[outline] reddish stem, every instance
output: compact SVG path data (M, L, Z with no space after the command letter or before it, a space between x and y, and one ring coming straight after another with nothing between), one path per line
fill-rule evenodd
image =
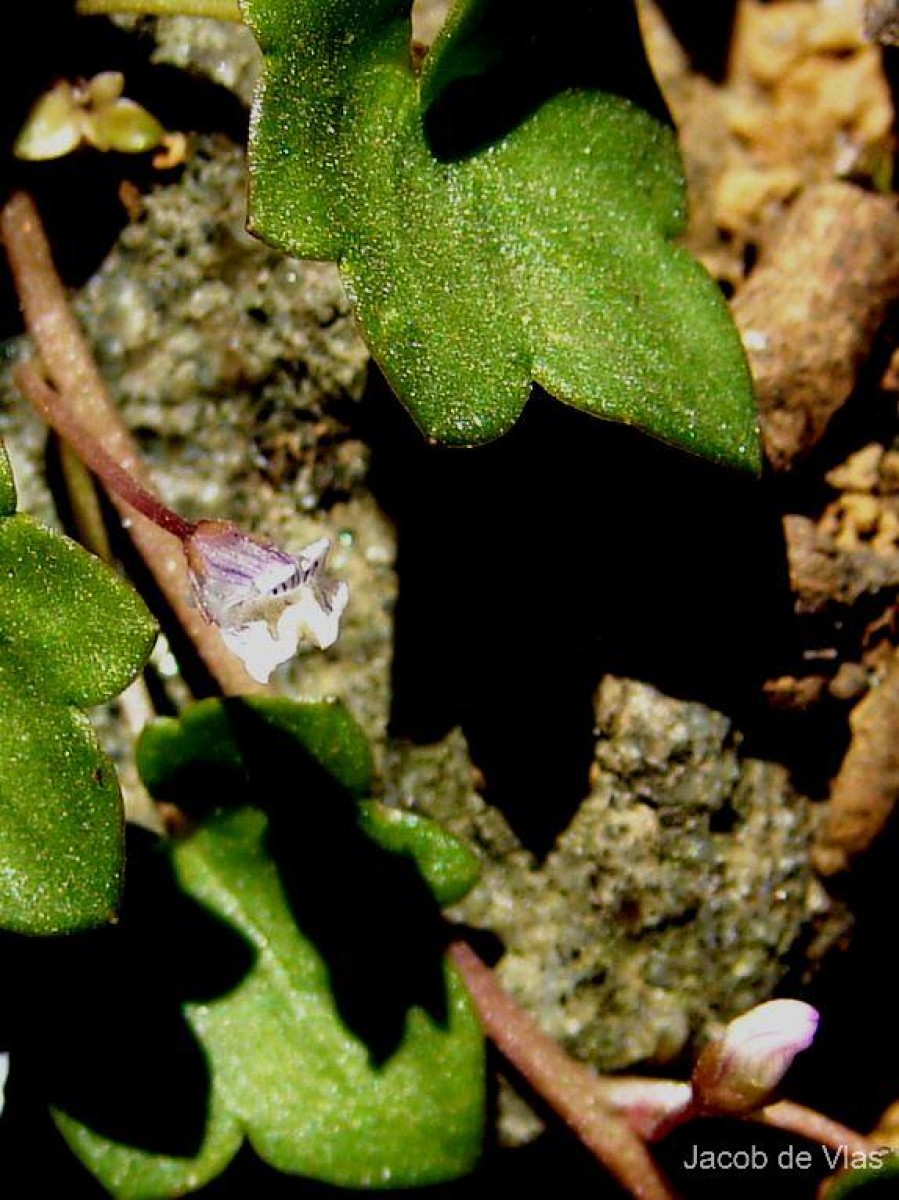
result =
M107 488L155 524L183 541L191 536L196 526L165 505L104 450L101 446L73 415L57 392L41 376L32 363L25 363L14 369L14 377L20 389L48 424L75 450L79 457L102 481Z
M690 1085L654 1078L620 1076L599 1081L607 1104L627 1121L635 1131L650 1141L658 1141L686 1122L699 1118L717 1116L715 1112L696 1108L689 1098ZM870 1152L878 1147L871 1139L813 1110L789 1101L780 1101L738 1118L778 1128L832 1148L846 1147L851 1152Z
M640 1140L658 1141L686 1122L715 1113L698 1110L692 1101L690 1085L667 1080L632 1077L601 1078L574 1061L521 1009L470 947L460 941L451 946L450 955L459 969L477 1007L485 1032L509 1061L598 1158L635 1197L671 1197L671 1191ZM834 1149L845 1148L850 1152L870 1153L879 1147L869 1138L809 1108L783 1100L741 1118L778 1128Z
M868 1154L881 1147L869 1138L813 1110L789 1101L781 1101L749 1115L751 1120L803 1136L809 1140L836 1149L845 1147L849 1153L859 1152Z
M617 1115L606 1103L599 1080L585 1067L571 1059L504 990L489 969L465 942L456 942L450 947L449 954L462 975L478 1010L485 1032L514 1067L577 1135L584 1144L637 1200L673 1200L673 1193L639 1137L625 1119Z
M115 409L92 354L67 300L66 292L54 266L50 249L38 212L28 195L17 193L0 209L0 228L26 324L48 376L63 403L53 407L57 414L63 406L96 444L146 491L145 474L138 450ZM159 528L156 508L150 520L113 492L112 500L131 521L130 534L177 618L226 695L263 694L266 689L249 676L239 660L225 646L216 628L207 623L192 599L183 548L172 540L171 529Z

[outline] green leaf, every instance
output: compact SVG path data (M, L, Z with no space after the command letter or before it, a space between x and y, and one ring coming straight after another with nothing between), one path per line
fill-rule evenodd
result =
M360 820L362 828L383 849L413 857L440 906L448 906L462 899L476 883L480 875L480 862L465 845L435 822L416 814L371 802L361 805Z
M5 455L0 459L0 525L0 927L31 934L69 932L113 919L120 890L123 854L121 802L113 765L99 748L89 722L78 707L109 701L130 682L147 658L157 627L137 594L94 557L68 539L13 511L16 496Z
M53 1110L53 1118L73 1153L93 1172L110 1195L125 1200L156 1200L183 1195L200 1187L221 1173L234 1157L244 1140L243 1132L237 1120L222 1110L220 1099L214 1098L208 1120L206 1136L200 1153L193 1158L163 1155L120 1145L105 1138L60 1110Z
M198 790L234 806L212 814L174 852L175 870L186 893L242 935L255 951L254 965L240 984L222 997L184 1005L184 1012L209 1061L211 1075L210 1114L203 1146L194 1158L159 1155L108 1139L62 1111L55 1116L68 1143L112 1195L130 1200L184 1194L219 1174L245 1136L259 1156L277 1170L347 1187L409 1187L441 1182L469 1171L478 1157L483 1123L483 1044L479 1024L461 980L450 965L434 957L439 996L426 987L427 1002L417 1003L414 979L435 951L426 944L399 946L412 976L401 986L398 1034L386 1054L347 1019L344 968L371 939L403 940L404 924L417 929L424 899L410 885L406 864L411 856L440 895L457 896L474 881L470 861L452 838L423 822L398 823L357 799L371 775L370 755L362 733L340 703L247 699L203 702L178 721L158 722L142 736L138 759L146 781L168 799L197 801ZM353 1005L380 1012L396 971L387 941L354 987ZM268 815L244 805L249 797L267 805ZM372 831L390 850L378 849L363 831Z
M86 706L102 703L114 697L127 686L144 663L156 637L156 625L138 595L102 562L71 540L43 526L24 514L0 520L0 638L3 673L19 684L20 694L31 693L55 704Z
M671 242L684 229L685 189L675 140L666 122L619 92L653 93L629 0L600 0L558 5L500 0L460 0L417 80L409 53L409 0L242 0L243 11L267 61L251 141L251 226L260 236L301 256L336 259L375 358L425 434L452 443L481 443L503 434L517 420L535 381L559 399L597 416L633 424L662 439L720 462L758 469L760 454L750 379L740 342L717 286L684 249Z
M829 1183L826 1195L828 1200L842 1200L850 1196L864 1196L869 1193L873 1200L878 1196L891 1194L896 1185L887 1181L899 1179L899 1155L885 1148L865 1154L849 1155L849 1163L856 1161L860 1164L864 1159L865 1165L859 1165L838 1175Z
M18 699L15 682L0 670L0 798L3 814L0 818L0 927L22 933L45 934L69 932L115 918L123 869L121 804L113 765L99 749L87 718L71 708L44 703L34 696Z
M240 714L252 713L267 728L284 730L352 796L361 800L371 789L373 769L371 751L364 733L338 700L293 701L288 699L243 697L238 700L211 699L197 703L177 719L161 718L146 728L137 746L137 760L141 778L154 796L183 807L195 807L197 790L208 795L213 779L223 789L228 787L227 775L236 775L245 782L251 777L240 748ZM413 857L439 904L450 905L463 897L477 881L480 871L478 860L466 846L435 823L415 814L371 802L359 806L360 827L383 849ZM215 798L220 805L224 797L220 790Z
M359 798L369 794L373 771L371 751L366 736L342 704L336 700L297 701L275 698L241 697L235 700L211 699L195 704L177 719L156 720L144 731L137 748L138 767L146 787L160 799L189 806L196 780L235 774L245 780L250 769L241 748L241 724L245 727L248 715L254 719L256 737L266 729L285 733L352 795Z

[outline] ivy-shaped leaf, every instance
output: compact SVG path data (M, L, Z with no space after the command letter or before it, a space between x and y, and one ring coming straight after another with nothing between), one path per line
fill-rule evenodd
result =
M471 855L428 821L397 822L360 798L371 779L371 757L364 735L339 703L248 699L203 701L178 720L161 720L144 733L138 755L143 777L161 797L186 803L193 812L223 804L174 850L174 868L185 892L242 935L254 950L255 963L237 988L218 998L183 1006L186 1017L209 1060L211 1080L205 1140L196 1157L163 1155L111 1140L61 1111L55 1118L70 1145L112 1195L128 1200L179 1195L197 1188L221 1171L245 1137L263 1160L276 1169L346 1187L407 1187L435 1183L470 1171L479 1153L483 1115L483 1047L479 1024L460 978L441 958L440 945L418 941L423 911L437 912L422 889L422 875L443 895L455 898L475 882ZM400 1017L388 1047L377 1044L378 1021ZM350 1015L365 1027L365 1010L384 1010L362 1037L347 1018L347 989ZM405 979L396 987L395 940L406 960ZM421 998L416 989L432 966L437 970ZM249 797L266 806L267 813L245 806ZM346 971L362 958L349 986ZM366 965L367 945L377 943Z
M685 189L675 140L667 123L625 95L656 95L636 29L631 0L459 0L417 78L410 53L409 0L241 0L243 13L265 53L266 67L252 126L250 220L254 232L295 254L338 261L365 337L389 381L427 435L450 443L475 444L500 436L518 419L534 381L558 398L599 417L622 421L711 459L757 469L760 455L750 379L739 339L717 286L685 250L671 241L684 229Z
M130 682L147 658L156 634L155 622L136 593L98 560L70 540L15 512L15 491L5 452L0 451L0 928L34 934L69 932L113 919L120 890L123 852L121 802L113 764L100 750L83 708L110 700Z

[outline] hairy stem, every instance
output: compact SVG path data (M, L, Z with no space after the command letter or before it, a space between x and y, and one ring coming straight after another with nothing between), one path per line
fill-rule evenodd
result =
M89 347L69 305L64 287L55 269L42 223L30 197L19 192L0 211L0 228L28 330L63 406L88 440L104 451L135 484L152 493L139 453L110 398ZM179 541L113 492L110 498L129 523L132 540L147 563L174 614L224 693L235 695L265 691L225 647L216 629L207 623L193 603L185 562Z
M213 18L226 21L241 22L242 18L237 0L78 0L76 8L79 13L86 15L109 15L131 13L146 15L177 15Z
M637 1200L672 1200L673 1192L649 1154L641 1139L624 1118L616 1114L606 1102L596 1077L585 1067L571 1059L506 993L490 970L465 942L456 942L450 948L449 954L462 975L476 1005L485 1032L514 1067L565 1122L596 1157Z

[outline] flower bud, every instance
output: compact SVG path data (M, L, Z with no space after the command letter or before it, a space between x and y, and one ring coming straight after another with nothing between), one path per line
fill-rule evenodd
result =
M800 1001L782 998L759 1005L731 1022L722 1037L708 1044L700 1053L693 1075L692 1082L695 1104L704 1111L732 1115L743 1115L767 1104L796 1055L812 1043L820 1016L812 1006Z
M325 537L311 544L294 557L269 542L249 536L231 523L222 521L199 521L184 543L189 575L197 603L206 620L217 625L227 646L241 659L252 677L266 683L275 667L293 657L300 641L305 639L320 648L331 646L338 636L341 617L348 600L347 584L326 577L324 567L331 543Z
M145 108L123 96L124 78L119 71L100 72L90 80L72 84L62 81L38 99L15 143L14 152L21 159L38 161L62 157L86 142L100 150L127 153L143 153L162 144L166 136L164 128Z

